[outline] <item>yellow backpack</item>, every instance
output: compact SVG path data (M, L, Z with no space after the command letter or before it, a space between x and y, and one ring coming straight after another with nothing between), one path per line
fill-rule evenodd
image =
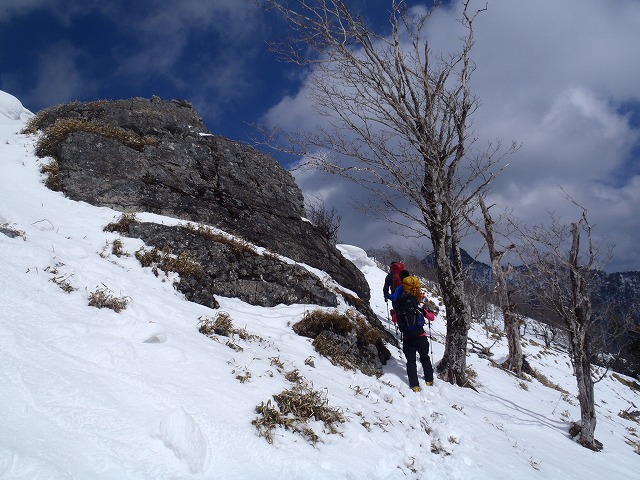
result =
M421 300L421 290L422 286L419 280L416 276L411 275L403 279L403 287L404 291L410 293L420 300Z

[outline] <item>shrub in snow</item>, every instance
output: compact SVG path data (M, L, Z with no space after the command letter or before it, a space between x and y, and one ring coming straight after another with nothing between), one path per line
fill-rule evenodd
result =
M302 379L292 388L273 396L278 408L269 400L260 404L256 407L256 412L261 415L252 421L260 436L264 437L269 443L273 443L273 436L275 428L280 427L298 434L306 438L309 442L315 444L320 438L313 429L309 426L308 422L314 420L322 423L325 433L332 434L338 433L337 424L344 423L346 419L340 410L329 406L326 395L312 388Z
M117 221L109 223L104 227L103 231L108 232L116 232L126 234L129 232L129 227L138 221L135 213L123 213L118 219Z
M108 308L113 310L118 313L125 309L128 304L128 300L123 297L116 297L109 292L107 288L99 288L90 294L89 295L89 301L88 305L98 308Z
M45 128L43 134L38 141L36 145L36 154L40 157L56 157L56 149L69 135L75 132L86 132L99 136L116 140L128 147L140 151L147 145L158 145L158 138L151 136L142 136L124 128L103 124L98 122L79 119L59 118L51 125ZM37 130L37 128L28 125L27 130ZM38 115L33 119L37 121Z
M0 224L0 233L2 233L7 236L11 238L21 237L22 239L26 241L26 235L24 231L18 230L15 228L6 223L2 224Z
M240 352L244 349L233 341L236 336L241 339L251 341L255 340L260 341L265 341L261 336L250 334L245 328L239 329L234 328L230 315L226 312L219 312L214 319L206 317L200 317L198 331L204 335L218 341L217 336L230 337L224 344L234 350ZM241 382L244 383L246 379Z
M317 309L306 313L302 320L293 325L293 330L299 335L315 339L312 344L318 353L327 358L335 365L348 369L358 370L370 376L382 376L382 366L391 355L386 347L378 330L369 325L366 320L353 309L348 310L344 313Z

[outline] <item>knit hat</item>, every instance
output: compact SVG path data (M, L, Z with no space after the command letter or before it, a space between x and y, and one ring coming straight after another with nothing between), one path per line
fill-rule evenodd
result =
M421 292L421 284L419 280L416 276L411 275L403 279L403 290L412 294L417 297L419 297Z

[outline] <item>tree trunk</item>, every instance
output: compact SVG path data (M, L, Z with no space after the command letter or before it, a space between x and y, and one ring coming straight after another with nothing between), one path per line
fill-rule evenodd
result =
M445 233L441 229L432 231L432 242L436 259L437 275L445 306L446 312L447 329L445 341L445 348L443 357L437 366L437 370L447 382L460 386L467 386L466 367L467 341L470 324L471 312L464 291L462 278L453 271L450 246ZM457 237L453 234L451 242L456 243Z
M595 439L596 417L595 409L594 386L593 380L591 376L591 363L587 354L588 348L586 341L585 334L577 324L575 329L570 329L570 335L571 351L573 362L573 366L578 388L578 398L580 406L581 415L579 443L585 447L595 451L602 450L602 444Z
M580 224L574 222L572 226L572 244L569 261L571 290L574 315L568 323L572 358L578 389L578 396L581 412L580 435L578 442L585 447L595 451L602 450L602 444L594 438L596 423L594 385L591 375L590 349L588 328L591 320L591 304L587 278L586 277L589 273L588 269L580 266L578 262L580 242Z
M504 327L508 342L508 349L509 353L507 358L503 363L504 368L514 373L519 377L521 377L524 357L523 356L520 338L519 319L510 311L511 307L508 303L507 305L501 304L501 306L504 318Z
M494 222L482 197L480 197L479 202L483 215L485 228L483 232L478 229L485 239L491 262L492 269L495 279L496 291L503 316L505 333L508 340L508 347L509 351L507 359L503 363L504 368L515 373L519 377L521 376L523 363L523 357L518 317L513 314L513 305L511 304L505 272L502 270L501 262L504 252L498 251L496 245L494 233Z
M447 288L447 294L442 295L446 307L447 329L444 354L442 359L437 366L437 370L447 382L461 386L467 386L466 367L467 342L468 336L470 311L466 306L464 299L464 293L459 290L457 286L453 285Z
M479 102L471 93L469 84L475 65L470 57L474 41L473 22L487 6L474 10L470 0L463 0L460 21L467 33L461 38L460 52L450 55L439 55L431 51L427 36L427 21L439 6L437 1L417 17L404 1L392 1L390 5L391 35L382 35L369 29L359 15L351 14L349 3L341 0L309 1L264 0L264 6L282 14L294 31L286 40L271 46L287 60L302 65L312 65L310 96L318 113L327 120L313 130L284 135L300 147L288 152L306 155L305 165L340 175L370 190L381 211L390 215L389 208L404 217L406 227L421 237L431 237L447 316L447 337L441 369L452 384L465 385L467 338L472 313L464 294L462 274L449 255L453 252L459 257L459 239L455 230L465 208L495 177L489 173L498 160L491 149L470 169L459 169L468 151L475 159L475 136L467 130ZM423 218L398 199L398 194L419 210ZM424 178L418 175L424 168Z

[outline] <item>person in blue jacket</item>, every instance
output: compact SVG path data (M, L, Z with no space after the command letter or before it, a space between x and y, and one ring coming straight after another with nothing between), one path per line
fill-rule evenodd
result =
M402 281L406 278L410 276L410 272L406 270L402 270L399 274L401 282L395 289L392 293L385 293L385 297L392 302L392 308L390 312L393 323L397 325L397 319L396 315L397 301L401 298L404 291Z
M421 325L413 330L401 331L402 335L403 350L406 360L407 375L411 389L415 392L419 392L420 390L417 368L417 362L416 355L420 356L420 362L423 368L425 382L427 386L433 386L434 374L429 355L429 344L426 333ZM387 298L393 302L394 310L401 306L399 302L403 296L404 292L404 286L400 284L392 294L388 294ZM433 311L422 308L423 318L429 321L433 321L435 317ZM406 270L400 273L403 280L411 275ZM397 316L394 321L397 325ZM409 291L407 291L407 295L411 295Z

